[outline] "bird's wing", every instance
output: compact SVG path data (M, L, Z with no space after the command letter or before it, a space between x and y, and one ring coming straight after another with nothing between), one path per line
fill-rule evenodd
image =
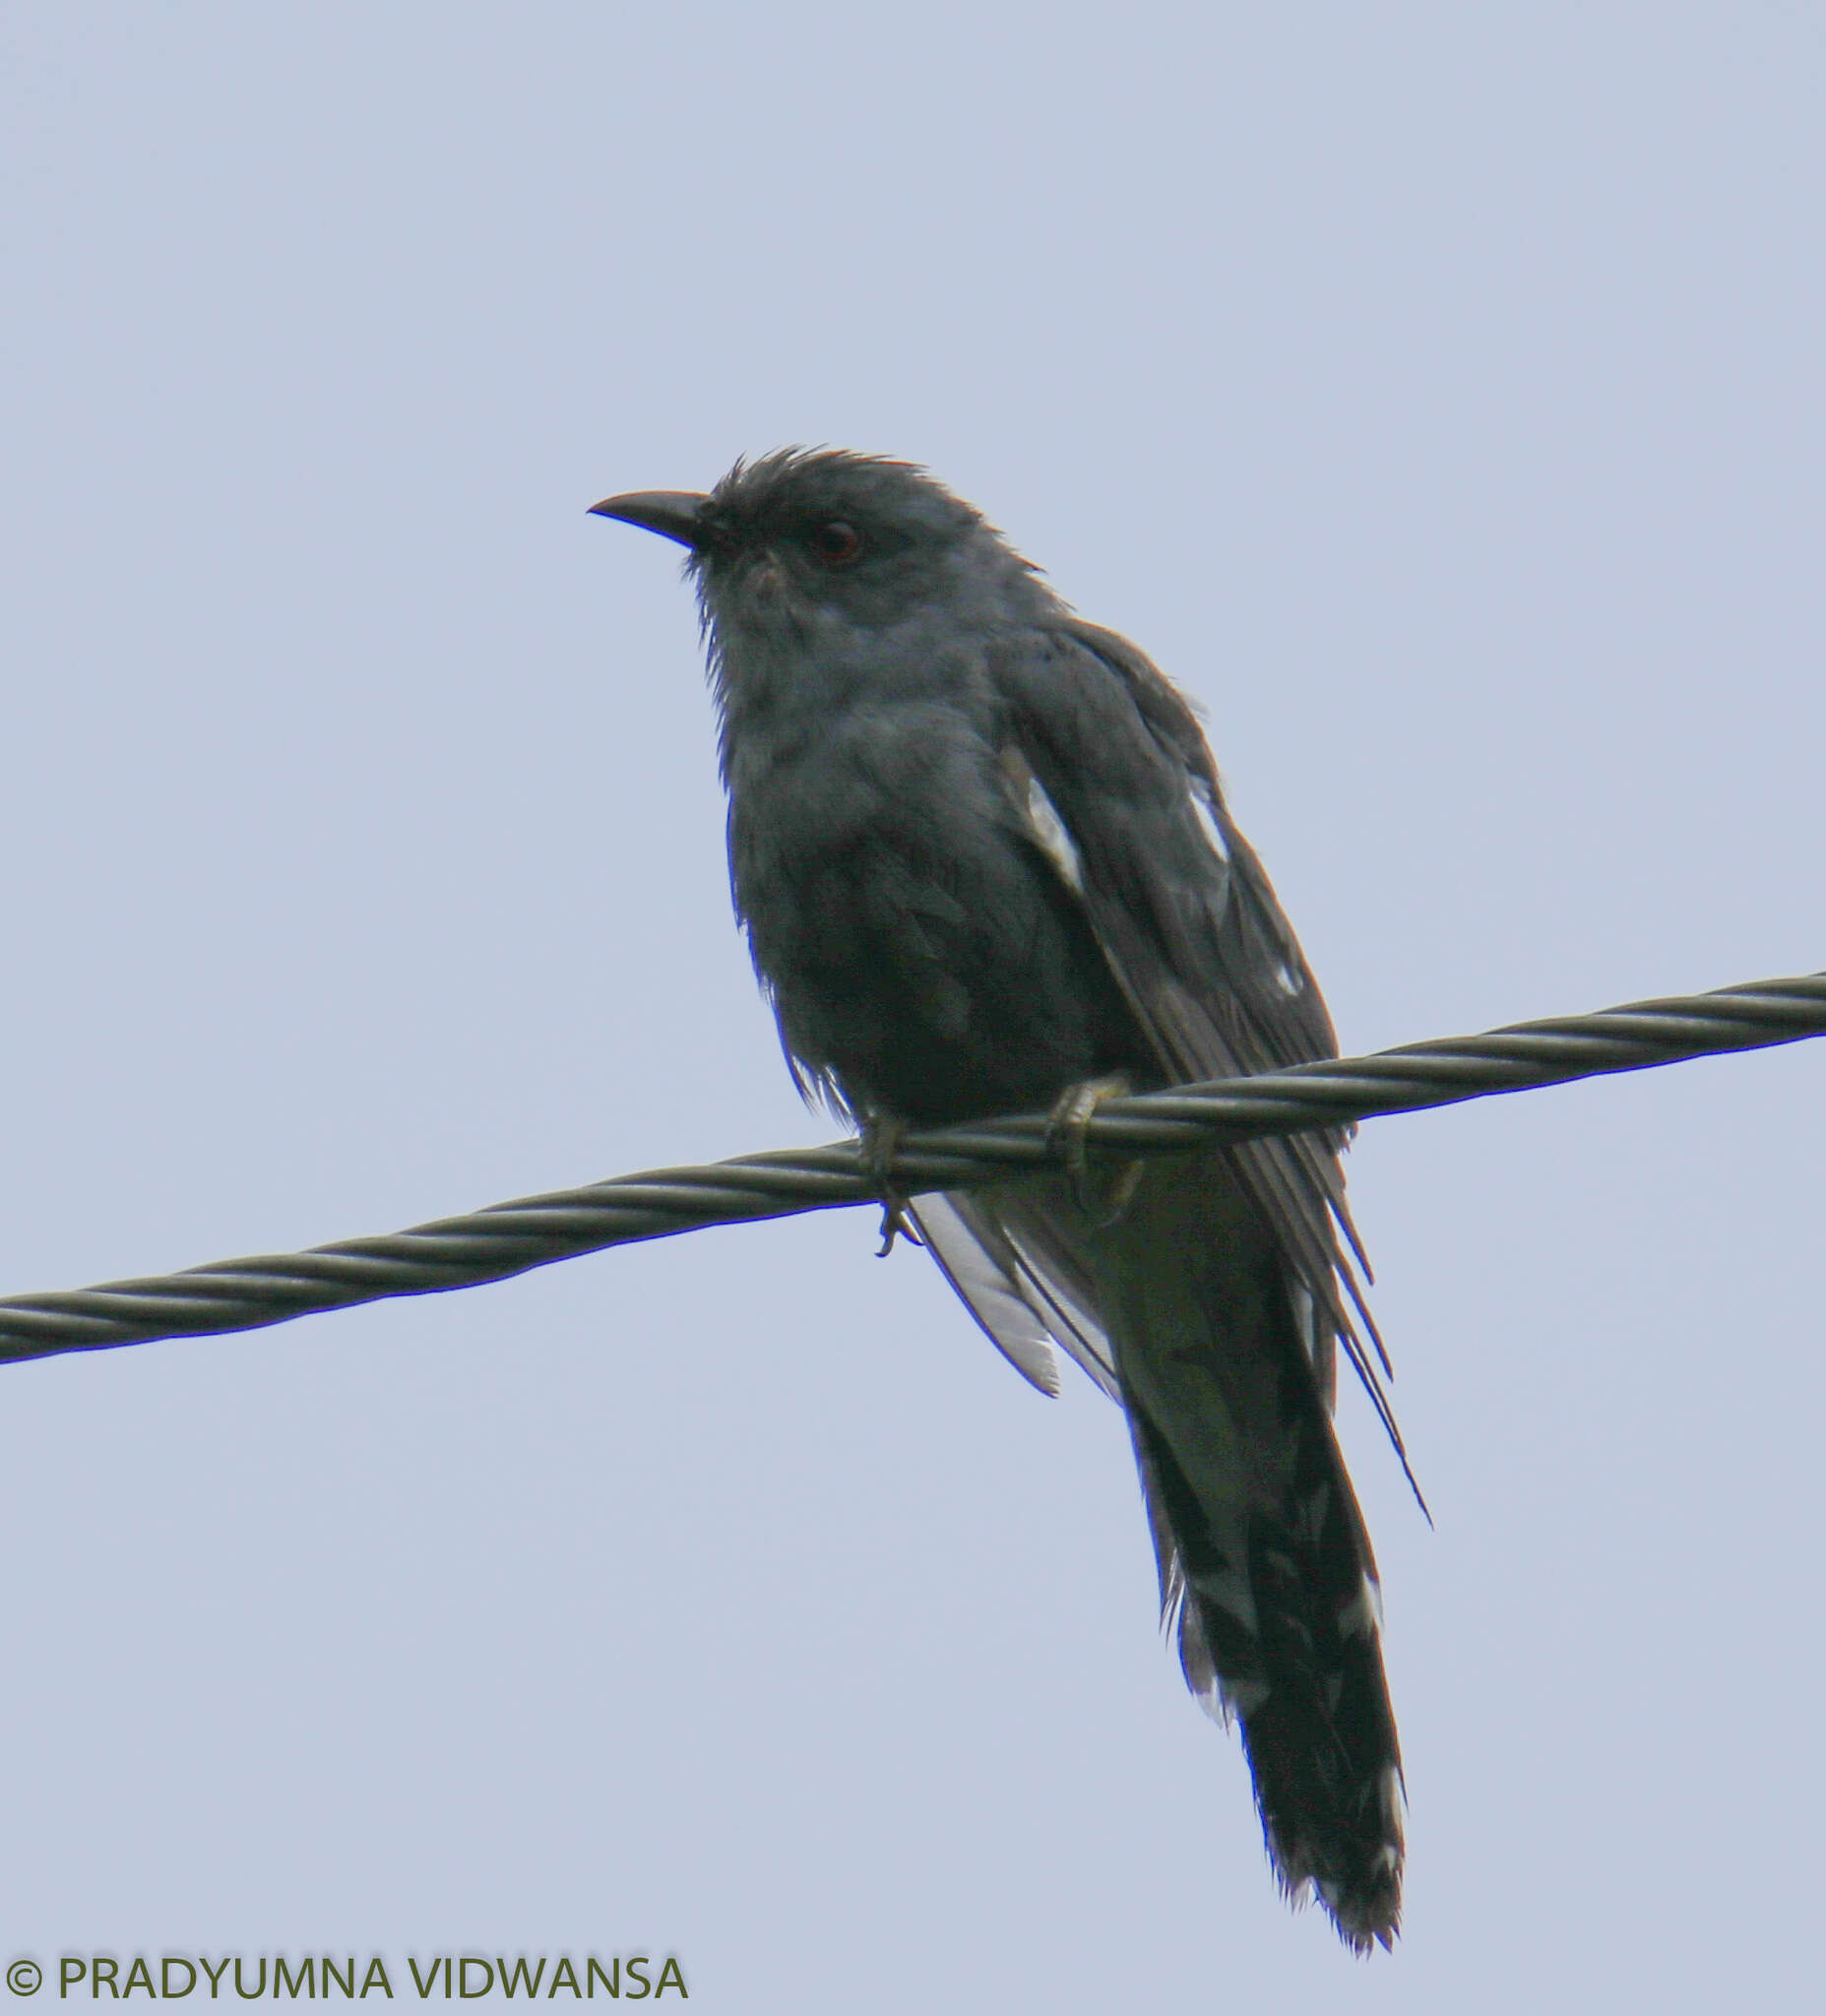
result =
M1060 1393L1060 1376L1053 1345L1053 1327L1023 1292L1019 1259L997 1227L973 1210L969 1193L930 1195L905 1207L921 1240L950 1285L996 1347L1035 1388L1051 1398Z
M1335 1034L1316 983L1256 855L1230 820L1205 739L1185 700L1137 649L1115 634L1075 622L1011 638L996 655L997 683L1008 708L1003 765L1016 814L1082 903L1091 928L1153 1048L1165 1083L1262 1073L1337 1053ZM1335 1133L1275 1137L1231 1150L1239 1177L1277 1236L1309 1308L1309 1348L1322 1390L1333 1391L1335 1347L1343 1344L1398 1449L1400 1440L1377 1374L1388 1366L1358 1281L1369 1274L1346 1207L1340 1153L1347 1136Z
M1047 1340L1058 1343L1110 1399L1121 1400L1112 1349L1084 1268L1047 1214L1035 1209L1017 1190L1001 1189L992 1199L968 1192L927 1195L909 1208L918 1231L946 1278L996 1347L1040 1391L1054 1398L1060 1390L1057 1365Z
M1162 1578L1188 1684L1218 1714L1239 1716L1272 1858L1290 1890L1315 1886L1347 1939L1357 1948L1393 1937L1400 1897L1399 1751L1382 1669L1370 1544L1328 1418L1336 1346L1345 1346L1400 1450L1364 1334L1380 1353L1358 1291L1339 1159L1342 1136L1284 1136L1143 1166L1119 1214L1099 1216L1057 1173L952 1200L957 1219L1021 1307L1080 1355L1049 1310L1066 1306L1128 1413ZM1335 1052L1335 1038L1315 984L1257 859L1230 822L1203 736L1184 701L1133 646L1090 626L1062 625L1003 639L992 666L1004 710L999 755L1010 817L1075 900L1147 1042L1159 1082L1252 1074Z

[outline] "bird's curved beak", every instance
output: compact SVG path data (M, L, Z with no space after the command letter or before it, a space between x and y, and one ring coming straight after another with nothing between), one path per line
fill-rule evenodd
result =
M700 493L661 491L647 491L612 496L590 507L591 513L630 524L660 534L696 551L705 531L703 512L709 499Z

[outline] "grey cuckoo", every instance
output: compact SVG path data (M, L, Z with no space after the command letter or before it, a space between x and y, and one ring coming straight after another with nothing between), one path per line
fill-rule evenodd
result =
M850 453L786 451L735 468L711 493L647 492L608 498L594 510L680 541L701 601L720 726L734 899L797 1083L884 1142L898 1129L1053 1106L1068 1130L1112 1084L1144 1090L1336 1054L1321 995L1258 860L1229 818L1207 744L1185 700L1133 644L1079 619L979 514L913 466ZM1168 1619L1189 1688L1218 1717L1239 1721L1271 1859L1290 1896L1317 1895L1352 1948L1390 1943L1398 1924L1403 1856L1399 1747L1383 1670L1374 1556L1331 1423L1337 1349L1349 1354L1389 1428L1357 1278L1368 1275L1345 1206L1340 1137L1300 1135L1138 1165L1100 1181L1090 1168L919 1201L911 1214L930 1253L992 1341L1037 1387L1056 1392L1055 1342L1127 1413Z

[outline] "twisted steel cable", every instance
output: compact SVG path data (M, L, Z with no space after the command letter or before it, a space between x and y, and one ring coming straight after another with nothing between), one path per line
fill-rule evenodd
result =
M377 1299L473 1287L606 1247L721 1225L880 1201L881 1175L853 1142L749 1156L706 1166L652 1171L500 1204L387 1235L350 1239L293 1254L221 1261L171 1275L0 1299L0 1361L254 1328ZM1169 1153L1274 1134L1337 1128L1363 1119L1826 1035L1826 973L1621 1006L1590 1015L1538 1021L1246 1078L1218 1081L1103 1102L1087 1125L1090 1150L1126 1157ZM984 1182L1061 1162L1065 1152L1047 1115L1030 1115L904 1135L888 1168L894 1190L906 1196Z

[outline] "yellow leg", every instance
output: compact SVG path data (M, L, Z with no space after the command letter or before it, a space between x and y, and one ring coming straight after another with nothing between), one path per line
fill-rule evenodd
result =
M1070 1085L1055 1102L1048 1120L1047 1139L1050 1146L1064 1140L1067 1168L1078 1204L1100 1227L1117 1223L1129 1207L1146 1166L1139 1160L1125 1162L1104 1173L1101 1182L1089 1164L1088 1125L1101 1105L1111 1099L1130 1097L1134 1088L1126 1075L1118 1073Z
M905 1121L892 1117L870 1116L860 1129L860 1150L874 1179L882 1203L881 1243L876 1257L888 1257L898 1235L916 1246L923 1243L908 1219L909 1200L895 1188L892 1179L892 1162L908 1129Z

